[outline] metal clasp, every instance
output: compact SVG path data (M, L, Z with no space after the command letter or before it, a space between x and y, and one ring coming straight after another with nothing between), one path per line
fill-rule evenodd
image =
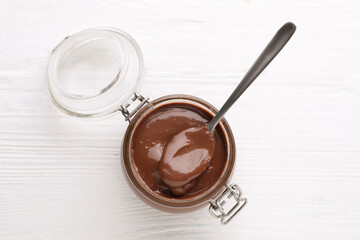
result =
M242 196L242 192L239 186L235 184L226 184L226 189L216 200L212 199L209 200L210 204L209 211L212 216L216 218L221 218L221 224L225 225L226 224L245 206L247 202L247 198ZM233 204L230 205L229 203L232 199ZM235 199L235 204L234 202Z
M146 104L149 103L149 98L146 98L141 95L134 93L134 97L130 100L132 101L121 106L121 111L125 118L125 120L130 122L131 118ZM137 101L139 101L139 104L132 110L130 112L129 107L133 103Z

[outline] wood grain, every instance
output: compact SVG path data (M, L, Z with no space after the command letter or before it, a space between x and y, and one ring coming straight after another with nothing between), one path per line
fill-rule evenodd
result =
M190 1L145 1L85 0L75 1L19 1L2 0L0 4L0 240L45 239L254 239L360 239L360 74L359 70L360 54L360 2L353 0L310 1L260 0ZM120 115L97 122L85 122L63 115L52 105L45 91L45 70L51 49L64 37L85 28L96 26L112 26L126 31L138 41L145 57L146 73L141 93L153 99L167 94L182 93L198 96L220 107L278 28L287 21L293 21L298 27L294 37L279 55L226 115L235 135L237 147L237 165L232 181L239 184L249 199L249 203L241 214L227 226L222 226L203 209L192 213L176 215L160 212L146 205L131 192L122 173L120 162L122 139L127 125Z

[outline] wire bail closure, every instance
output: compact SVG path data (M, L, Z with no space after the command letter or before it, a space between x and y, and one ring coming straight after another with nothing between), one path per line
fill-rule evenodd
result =
M235 184L228 184L227 182L226 186L226 190L215 200L210 198L209 204L210 202L209 212L213 217L217 218L221 218L221 224L225 225L226 224L245 206L247 202L247 198L242 196L242 192L239 186ZM227 206L231 198L237 202L232 206ZM230 210L225 210L228 209Z
M130 102L127 103L123 105L121 105L121 109L120 109L122 113L125 118L125 121L129 121L130 123L131 118L144 106L148 103L149 103L149 98L146 98L141 95L134 93L134 95ZM130 107L132 103L136 102L138 99L138 105L132 110L127 109Z

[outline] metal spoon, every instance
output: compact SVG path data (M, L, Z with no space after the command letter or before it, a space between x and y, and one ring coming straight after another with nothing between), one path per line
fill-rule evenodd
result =
M163 151L159 166L159 170L162 180L170 189L175 196L180 196L184 194L194 185L196 178L204 172L209 164L213 156L215 147L215 139L213 133L214 129L226 112L249 86L286 44L293 34L296 28L293 23L286 23L276 34L262 53L255 62L243 79L223 106L210 123L206 126L194 127L186 129L177 134L168 142Z
M250 69L228 99L219 111L211 121L208 125L208 130L212 133L219 121L220 121L227 111L237 100L245 91L258 76L267 66L283 48L294 33L297 27L292 23L288 22L281 27L251 67Z

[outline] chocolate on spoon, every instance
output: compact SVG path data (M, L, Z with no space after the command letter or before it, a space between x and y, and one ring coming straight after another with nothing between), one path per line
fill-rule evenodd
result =
M174 195L180 196L186 193L196 183L196 178L204 172L209 164L213 155L215 147L215 141L213 136L213 132L215 128L227 111L247 89L251 84L276 56L286 44L296 30L296 26L292 23L288 22L280 28L273 38L260 55L245 76L219 111L207 126L195 127L183 130L172 138L165 147L161 158L159 168L162 181L168 186Z
M209 132L206 126L202 127L194 127L186 129L173 137L164 148L159 167L161 178L163 181L170 189L175 196L180 196L186 193L195 183L195 178L196 178L205 171L209 164L213 155L215 148L215 142L213 134Z

